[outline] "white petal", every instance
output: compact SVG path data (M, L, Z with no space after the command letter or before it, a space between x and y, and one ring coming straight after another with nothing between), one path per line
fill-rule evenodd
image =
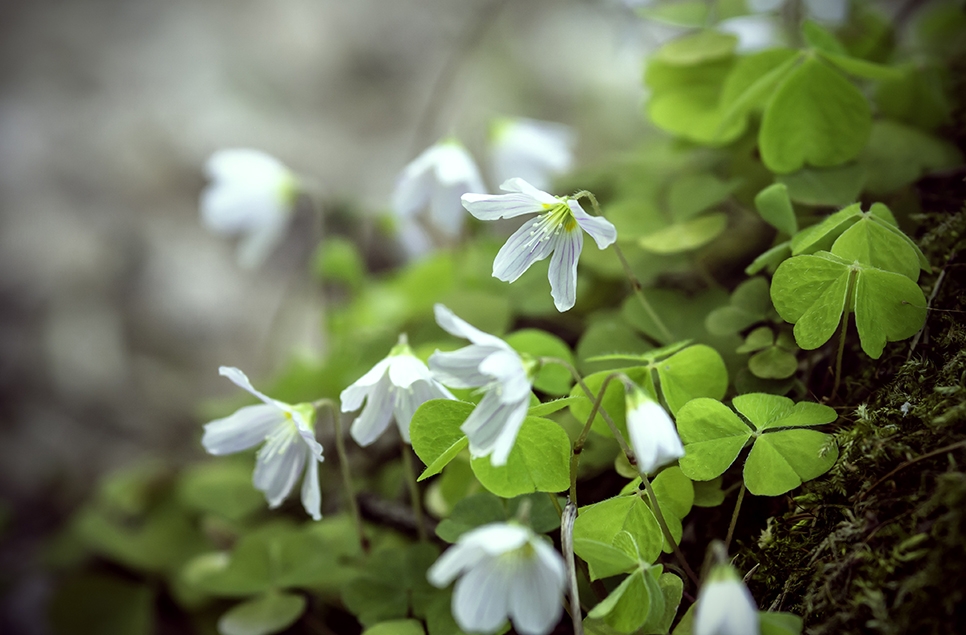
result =
M302 414L291 407L287 407L287 411L292 420L301 439L312 455L320 462L324 460L322 447L315 437L314 428L304 419Z
M415 382L421 380L431 380L431 375L426 365L418 358L412 355L404 354L393 356L387 359L389 366L388 370L390 379L393 385L404 388L409 386Z
M447 352L436 351L429 358L429 367L435 379L451 388L474 388L482 386L490 382L491 378L479 371L479 366L485 358L497 350L491 347L486 347L471 345L455 351Z
M281 410L286 410L285 405L267 396L254 388L245 374L239 368L222 366L219 369L219 375L226 377L236 385L242 388L258 398L267 404L275 406Z
M301 500L304 508L309 515L315 520L320 520L322 516L320 511L321 501L321 495L318 477L318 460L309 452L306 458L307 465L301 491Z
M463 194L461 200L463 207L479 220L495 220L503 218L511 218L525 214L540 213L547 210L548 206L526 194L516 193L499 195Z
M497 556L520 548L534 537L532 531L524 526L502 522L495 522L475 528L461 535L458 543L480 548L489 555Z
M506 122L500 127L493 144L493 170L497 181L514 177L521 177L531 184L539 188L546 187L551 176L562 173L570 169L573 159L573 147L576 141L576 135L570 127L555 123L521 118Z
M754 15L745 15L723 20L716 25L716 29L726 33L730 33L738 37L737 52L748 53L759 51L777 46L781 41L781 27L777 19L772 16Z
M584 211L577 201L570 199L568 203L572 213L579 226L591 236L595 241L599 249L604 249L614 243L617 238L616 228L606 218L591 216Z
M481 331L460 318L444 305L437 303L434 307L435 318L440 327L452 335L466 339L479 346L509 349L508 345L499 338Z
M530 541L534 549L538 550L529 562L524 562L510 582L510 597L509 613L515 629L522 635L547 635L559 621L562 611L561 599L564 579L562 558L540 540ZM543 549L549 550L552 555L544 554Z
M435 153L435 145L425 151L405 167L403 171L398 178L392 197L392 209L397 216L405 218L410 217L427 205L431 197L435 181L433 170L433 165Z
M223 455L238 452L252 447L262 442L273 429L285 419L284 413L273 405L260 404L244 407L227 417L210 422L204 426L204 432L201 443L207 452L214 455Z
M463 188L464 192L481 192L485 191L477 166L470 155L462 145L454 141L444 141L437 145L437 151L434 156L435 160L434 165L437 181L444 186L453 186L458 185Z
M461 202L461 196L465 194L466 189L462 184L448 185L440 185L435 188L431 196L429 217L434 227L449 238L457 238L461 234L465 219L465 211Z
M492 275L500 280L511 283L518 279L531 265L546 258L552 252L554 245L553 239L535 232L535 227L542 222L543 218L539 216L526 222L511 236L500 250L494 260Z
M534 187L522 178L509 178L501 184L500 189L506 192L515 192L527 195L535 200L552 206L560 203L560 200L548 193Z
M253 483L256 489L263 492L271 508L276 508L281 504L291 491L303 467L307 454L303 445L299 443L289 443L279 452L270 454L265 451L268 446L264 446L257 455L256 466L253 475Z
M631 443L638 465L638 469L646 474L652 474L660 467L672 463L684 455L684 449L673 422L667 413L657 402L647 400L627 412L627 427Z
M350 434L359 445L364 447L370 445L383 433L390 423L393 411L393 396L391 390L392 386L389 378L386 374L370 391L367 402L360 415L351 425Z
M693 628L694 635L758 635L759 631L758 611L753 598L745 585L738 580L719 580L707 583L702 587L698 600Z
M347 388L340 393L341 412L351 412L356 410L360 407L372 388L384 377L392 362L388 357L379 362L371 369Z
M518 354L514 351L504 351L500 350L493 353L483 360L479 367L479 371L496 379L500 383L498 394L502 403L516 403L524 399L528 400L531 387L526 371Z
M488 558L478 563L458 580L455 586L452 599L452 613L457 623L463 631L489 633L495 632L507 619L507 613L509 573L498 559Z
M205 165L205 171L209 178L216 180L229 180L243 182L253 180L284 179L291 172L277 159L263 152L252 149L223 149L215 152L210 156Z
M239 184L228 182L218 182L210 185L201 192L199 205L202 221L206 228L216 233L229 235L252 230L266 225L275 218L288 216L279 193L270 189L254 187L250 184Z
M393 413L402 438L406 444L410 443L409 429L412 417L418 407L427 401L434 399L456 399L452 394L436 381L432 380L425 381L421 380L413 383L409 388L397 388L394 393L395 403Z
M573 307L576 299L577 265L583 242L583 234L575 227L573 231L562 230L553 240L554 250L549 267L548 276L551 287L551 295L558 311L563 312Z
M427 570L427 578L430 583L438 588L442 588L448 585L464 570L474 566L481 560L489 556L487 552L478 545L464 543L461 537L459 542L443 553L433 565Z
M526 416L529 406L529 397L516 404L508 404L505 423L493 447L493 451L490 457L491 465L496 466L505 465L511 452L520 428Z

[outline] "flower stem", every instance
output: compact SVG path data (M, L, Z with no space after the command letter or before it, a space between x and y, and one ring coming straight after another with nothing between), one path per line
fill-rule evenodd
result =
M330 399L322 399L312 403L317 411L325 407L328 411L333 422L335 441L346 498L359 541L363 553L369 553L369 542L365 535L362 524L360 511L356 500L350 472L347 454L345 447L340 412L335 403Z
M410 501L414 515L417 528L418 537L421 542L427 542L427 536L420 492L416 480L412 458L412 451L408 444L400 438L401 451L409 493Z
M672 549L682 568L689 578L696 586L700 586L698 578L693 571L685 558L683 553L671 534L662 511L658 502L656 495L646 474L641 471L640 475L646 491L649 497L654 514L661 528L665 538Z
M570 490L569 494L570 500L576 508L577 502L577 473L579 464L580 456L594 421L598 412L601 408L602 401L608 384L623 373L611 373L603 381L596 398L593 402L593 406L589 416L580 434L573 444L573 450L570 463Z
M669 344L676 340L644 295L643 286L631 268L618 244L614 242L611 246L614 250L633 289L645 312L654 323L665 340L663 344ZM590 201L597 216L603 216L600 206L594 194L587 190L583 190L574 194L574 199L586 198Z
M743 480L742 481L738 496L732 516L731 520L725 541L725 550L729 549L733 536L737 520L746 491L746 487Z
M575 560L573 545L573 528L577 513L577 505L571 500L566 504L561 521L561 544L566 566L567 575L569 582L570 610L573 626L574 635L583 635L582 617L577 580Z
M553 363L564 367L569 371L586 396L592 403L596 401L598 397L589 389L581 376L574 366L568 362L559 358L551 357L541 357L539 360L541 364L548 363ZM622 451L628 457L632 465L636 464L633 454L613 420L603 407L599 407L599 413L607 424L618 443Z

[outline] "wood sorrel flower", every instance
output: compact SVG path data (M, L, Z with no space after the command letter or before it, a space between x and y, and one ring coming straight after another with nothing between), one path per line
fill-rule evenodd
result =
M577 200L570 197L555 197L534 187L522 179L514 178L505 182L500 188L508 194L494 195L464 194L461 199L464 207L474 216L482 220L492 220L536 213L537 217L525 222L508 240L495 257L492 276L506 282L514 282L533 264L553 254L549 268L549 279L555 306L561 312L569 310L575 304L577 263L583 244L583 230L591 235L601 250L616 242L616 228L604 218L590 216L582 209Z
M459 197L466 192L486 192L476 165L464 147L456 139L448 139L431 146L405 167L397 181L392 198L392 210L404 222L411 222L417 213L429 206L428 220L434 229L451 239L459 236L463 226L464 216Z
M757 607L753 598L733 567L728 563L716 565L712 570L707 581L702 587L698 595L693 630L693 635L758 635L760 631Z
M685 452L674 423L662 406L643 390L632 382L625 382L626 404L626 419L628 432L639 470L645 474L652 474L659 468L675 461L683 456Z
M301 500L306 511L316 520L320 519L321 494L318 479L318 463L323 461L322 446L316 441L314 432L315 410L311 404L299 404L294 406L272 399L255 389L242 371L232 367L219 367L219 373L261 400L263 404L243 407L230 416L212 421L204 426L202 444L208 453L215 455L229 454L245 450L265 441L257 453L253 481L255 488L263 492L271 508L277 508L289 494L304 467L308 464L301 491Z
M549 544L524 526L506 523L491 523L462 534L457 543L441 556L428 570L427 578L435 587L445 587L459 575L463 575L456 583L452 598L452 613L459 627L466 632L493 633L509 618L517 632L523 635L547 635L558 622L562 611L561 597L565 582L565 566L562 558Z
M298 181L294 174L278 160L260 151L249 149L225 149L214 152L205 165L205 171L212 183L201 193L200 208L203 224L213 232L230 235L243 234L236 253L239 266L250 269L261 265L272 251L283 239L293 212L298 193Z
M366 399L365 406L350 428L350 433L359 445L366 446L374 442L389 425L390 419L394 416L402 438L406 443L410 443L409 426L414 412L423 403L432 399L456 399L447 389L434 379L426 365L414 355L408 344L405 334L401 334L397 344L386 358L377 363L373 368L340 394L341 410L345 412L356 411Z
M451 388L483 388L485 395L460 428L468 438L471 457L489 456L493 466L505 465L529 406L533 364L525 364L517 352L502 340L477 329L461 319L441 303L434 306L437 324L452 335L470 340L473 344L452 352L435 352L429 359L429 367L436 378Z
M548 188L552 178L569 170L573 162L573 148L576 136L571 128L561 124L522 118L508 118L496 121L492 128L491 154L493 178L500 183L514 177L521 178L538 189Z

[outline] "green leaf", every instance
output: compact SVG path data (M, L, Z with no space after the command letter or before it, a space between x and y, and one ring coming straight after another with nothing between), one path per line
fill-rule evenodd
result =
M663 229L638 238L638 246L657 254L670 254L693 250L710 242L724 231L727 225L727 217L724 213L716 212L694 219L669 225Z
M920 267L917 252L902 238L893 231L870 215L864 215L857 222L843 232L832 245L831 253L848 261L855 261L888 271L904 275L914 282L918 280Z
M659 586L664 602L663 612L659 612L656 606L652 606L647 619L642 628L642 634L647 635L666 635L670 630L671 625L679 607L683 593L683 580L675 574L669 573L662 573L658 581Z
M759 351L773 345L775 341L774 333L770 326L763 326L755 329L749 333L744 342L736 351L740 353L746 353Z
M711 61L716 61L731 56L735 49L738 41L736 36L708 29L670 41L659 49L654 55L655 59L668 64L683 66L691 66Z
M770 394L753 393L736 396L733 400L733 404L736 410L746 417L759 431L783 427L820 425L830 423L837 419L837 414L833 408L812 402L802 402L796 403L785 397Z
M607 385L601 404L601 409L609 414L622 435L626 435L626 406L623 386L619 380L612 380ZM645 385L645 389L653 391L653 383L649 367L640 366L601 371L584 377L584 384L590 390L592 394L597 395L607 376L617 372L624 373L634 382L640 385ZM571 396L579 398L570 405L570 412L572 416L582 423L588 421L592 408L592 404L589 399L583 398L584 394L580 386L575 386L572 390ZM598 412L592 425L592 430L606 436L614 436L603 418Z
M427 468L420 476L418 480L422 480L438 473L464 448L468 446L468 440L460 428L475 407L475 404L450 400L429 400L421 405L414 414L410 426L411 443L414 451Z
M443 540L453 544L465 532L488 523L505 521L507 517L506 509L502 500L489 492L481 492L467 497L456 503L449 517L442 520L436 528L436 534Z
M801 635L803 627L803 621L801 617L790 613L770 612L760 611L758 615L759 619L760 635Z
M765 111L759 135L759 145L763 162L771 171L782 174L797 171L807 164L819 167L832 167L854 159L866 145L871 129L871 112L867 100L849 81L817 59L809 58L789 74L776 90Z
M358 289L362 284L366 275L366 266L354 242L339 236L332 236L327 238L318 246L313 257L313 271L318 278L325 281L332 280L344 283L353 289Z
M539 405L531 407L528 411L528 416L533 417L545 417L570 406L581 399L583 397L569 396L539 404Z
M818 168L806 167L790 174L779 175L776 180L787 187L790 198L797 203L814 206L827 206L832 207L848 205L856 201L867 182L869 171L864 163L855 163L831 168Z
M728 385L728 373L721 355L709 346L698 344L687 348L658 363L656 368L660 381L660 390L672 415L676 415L682 406L695 397L705 397L720 398L724 396Z
M732 294L728 306L718 308L709 313L705 320L705 326L710 333L718 335L732 334L741 331L754 324L765 319L772 308L767 280L761 277L756 277L745 281L738 286Z
M536 358L541 357L555 357L573 363L573 355L568 345L558 337L544 331L536 329L523 329L509 335L504 339L508 344L520 353L530 355ZM552 396L562 396L567 394L573 384L573 379L568 369L556 364L548 364L541 368L534 379L533 386L538 390Z
M614 564L610 559L600 562L602 571L598 572L594 555L599 552L596 543L613 546L623 551L639 562L650 564L654 562L660 554L664 543L664 539L661 528L652 511L638 494L618 496L580 508L574 527L574 546L576 554L588 563L592 580L612 574ZM625 548L627 541L634 545L633 554ZM583 551L584 546L591 547L589 551Z
M776 496L796 488L803 482L819 476L831 468L838 456L838 449L831 435L812 430L786 430L760 436L756 441L746 461L743 474L749 492L756 495Z
M249 460L242 461L218 459L189 467L182 476L178 485L178 497L189 508L218 515L231 520L240 520L265 507L264 495L252 486L252 466Z
M903 74L901 69L878 64L839 53L821 51L820 56L850 75L862 78L883 81L900 79Z
M663 593L652 575L643 567L632 573L602 601L589 612L587 617L603 619L608 625L622 633L631 633L643 626L652 610L663 617L664 611Z
M653 481L652 486L661 508L665 515L670 514L682 520L690 512L694 502L694 487L692 482L678 466L671 466L661 471Z
M750 358L748 363L749 369L755 376L766 379L784 379L793 376L798 368L798 361L796 356L776 346L771 346L757 353Z
M935 62L928 66L921 64L909 65L904 68L901 78L884 81L878 85L875 98L881 112L885 116L924 130L933 130L950 119L951 107L944 86L943 74L946 71Z
M769 249L760 255L745 269L745 273L750 276L756 275L764 270L772 271L784 260L788 258L791 254L791 241L784 241Z
M709 481L695 481L692 483L694 492L694 500L693 505L697 507L715 507L721 504L725 498L725 493L722 487L722 483L723 479L719 476Z
M622 573L628 573L639 566L638 559L629 554L624 550L611 544L588 538L575 538L573 547L583 560L591 564L591 579L595 580L610 577Z
M305 598L300 595L272 591L247 601L234 607L221 616L218 622L218 632L222 635L268 635L281 632L293 624L304 613L306 606Z
M388 546L372 554L361 575L342 588L342 600L348 610L356 615L363 625L368 627L383 621L405 618L412 614L419 616L423 615L437 592L426 579L426 571L439 557L439 548L426 543L418 543L405 546Z
M963 157L954 145L916 129L893 121L879 120L874 123L868 144L859 160L867 168L869 176L865 189L876 195L890 194L916 181L923 175L934 171L952 168L963 164Z
M817 23L807 19L803 24L802 29L802 34L807 44L811 47L819 51L837 54L844 56L847 54L846 50L834 35Z
M608 314L604 317L592 320L579 341L576 348L578 363L578 369L582 374L587 375L605 368L605 364L592 361L592 358L607 354L639 354L654 348L636 333L619 315Z
M383 622L374 625L363 631L362 635L425 635L425 631L420 621L412 619L402 619Z
M738 122L743 127L749 113L765 105L775 88L795 66L801 58L801 54L790 49L770 49L739 58L724 82L719 107L719 132Z
M916 334L926 322L926 300L920 287L906 276L875 269L863 269L856 280L854 309L856 324L862 348L865 353L876 360L880 357L886 342L903 340Z
M780 231L790 236L795 234L798 230L797 221L788 192L788 187L782 183L776 183L759 192L754 199L755 207L764 220Z
M685 174L677 178L671 183L668 193L667 208L672 218L678 222L685 221L698 214L726 200L736 188L739 183L735 181L725 181L709 173Z
M569 470L571 444L569 436L557 423L547 419L536 417L526 417L505 465L497 467L492 465L489 456L472 459L471 466L481 484L496 495L506 498L533 492L559 492L567 489L570 483Z
M752 430L744 423L725 405L714 399L697 398L684 405L678 413L677 422L678 431L685 448L685 456L679 459L680 468L686 476L697 481L709 480L722 475L735 460L743 447L752 436Z

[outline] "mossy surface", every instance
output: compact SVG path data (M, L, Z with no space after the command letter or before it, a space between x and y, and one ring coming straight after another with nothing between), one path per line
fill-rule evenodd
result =
M760 537L745 536L738 563L745 571L756 567L748 582L761 607L801 613L810 635L866 633L953 633L966 624L966 329L963 325L966 314L966 210L930 212L919 216L923 228L929 228L919 241L934 267L934 273L921 279L931 307L922 337L889 346L881 360L862 359L857 345L845 354L859 360L856 373L845 382L845 395L831 404L841 410L837 435L841 457L827 477L809 483L791 500L786 512L770 519ZM952 188L962 205L962 186Z

